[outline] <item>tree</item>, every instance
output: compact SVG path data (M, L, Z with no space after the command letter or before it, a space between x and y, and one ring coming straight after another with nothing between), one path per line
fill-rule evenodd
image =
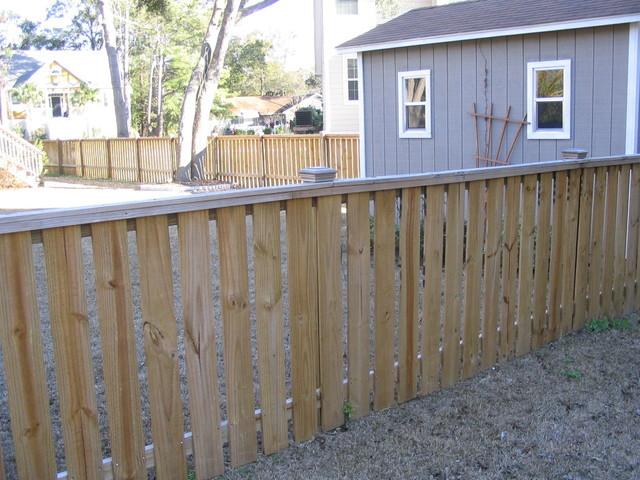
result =
M376 11L377 11L379 21L385 21L399 14L398 0L375 0Z
M111 83L113 90L117 132L118 137L130 137L131 116L130 103L127 97L125 90L124 82L126 78L126 71L124 72L120 65L117 43L117 38L113 15L113 11L111 0L97 0L97 5L102 19L103 35L104 43L108 59Z
M47 16L45 22L37 23L30 20L23 20L18 24L21 40L13 44L14 48L24 50L35 49L39 50L82 49L89 48L96 51L102 47L102 33L98 18L98 13L96 0L57 0L47 11ZM71 12L75 12L68 27L62 28L58 27L52 28L47 27L51 19L67 19Z
M131 51L132 113L132 123L140 135L162 135L166 132L173 135L177 134L177 129L184 90L188 82L206 26L208 9L198 0L180 0L169 3L159 12L147 7L135 10L131 21L132 37Z
M64 18L71 12L75 12L68 28L50 30L56 37L61 39L65 43L63 48L76 50L87 48L93 50L97 50L101 48L103 43L103 38L102 29L100 23L97 0L56 0L54 4L47 10L47 21L53 18L58 19Z
M231 40L224 64L225 70L220 82L220 86L233 93L241 96L254 95L262 95L264 90L263 85L267 68L267 56L272 47L270 41L255 37L251 37L243 42L236 37Z
M206 154L207 140L210 129L209 115L215 101L216 93L233 28L237 20L263 9L277 2L279 0L261 0L249 6L249 0L214 0L212 12L197 61L186 89L182 105L179 128L179 145L178 160L179 166L177 176L178 181L188 181L195 177L199 178L203 171L201 167Z
M81 81L79 86L72 94L70 98L71 105L75 107L79 107L83 106L88 103L94 103L99 100L98 89L92 88L85 82Z
M270 59L273 49L272 41L253 36L243 41L237 38L231 40L225 61L223 73L220 82L220 87L237 96L271 96L290 95L306 90L304 81L305 77L305 71L292 72L286 71L282 63L276 60Z

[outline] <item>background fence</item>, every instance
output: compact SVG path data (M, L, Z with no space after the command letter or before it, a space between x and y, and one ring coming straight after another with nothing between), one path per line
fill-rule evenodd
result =
M343 424L343 402L349 402L355 418L424 395L581 328L589 318L625 314L639 307L640 156L524 165L437 174L337 182L329 186L305 185L266 189L248 196L240 191L184 197L180 199L8 216L0 220L0 330L13 437L2 442L21 478L55 478L57 453L67 472L62 478L146 478L146 468L153 465L158 479L184 478L190 453L198 478L208 478L224 471L223 448L229 448L230 466L238 466L287 447L290 416L296 443ZM63 430L64 456L53 439L43 359L42 321L52 329L60 418L52 418ZM148 385L151 433L141 417L136 330L144 337L143 375ZM106 404L98 406L92 362L102 359ZM45 277L49 312L42 318L38 279ZM90 327L100 331L100 357L90 354ZM186 379L181 375L179 348L186 350ZM184 415L189 416L193 432L184 435ZM86 291L95 290L95 309L87 302ZM33 265L43 254L47 273ZM181 383L188 387L188 406L181 394ZM143 446L148 434L154 445Z
M326 135L304 135L222 136L210 137L205 162L205 178L237 183L244 187L280 185L300 182L298 175L299 169L310 166L323 165L336 168L338 178L354 178L359 176L359 136L336 134ZM143 137L136 139L110 139L45 141L44 146L49 159L49 172L81 176L86 178L149 183L172 182L177 166L177 139L168 137Z

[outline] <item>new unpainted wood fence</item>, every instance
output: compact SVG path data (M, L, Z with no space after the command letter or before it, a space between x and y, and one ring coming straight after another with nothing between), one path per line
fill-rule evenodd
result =
M223 448L228 448L231 467L239 466L287 447L290 417L296 443L343 424L343 404L348 401L356 418L438 390L583 327L589 318L627 314L640 306L638 257L640 218L640 156L512 166L414 176L338 181L332 184L276 187L250 193L237 191L160 201L17 215L0 219L0 330L17 471L21 479L55 478L57 472L44 367L41 326L33 258L33 242L43 244L66 469L63 478L144 478L152 465L159 480L185 478L186 455L193 454L198 479L209 478L224 471ZM139 281L153 445L144 446L134 324L133 281ZM89 321L99 323L111 457L105 460L98 430L99 416L89 343ZM185 435L178 363L178 325L184 326L191 432ZM94 268L97 318L89 318L84 282L84 268ZM177 225L180 286L173 289L171 225ZM91 237L93 260L83 263L81 236ZM173 299L180 294L183 320L177 323ZM222 338L223 362L216 360L216 338ZM127 250L133 234L137 249L132 259ZM132 261L139 265L139 279L129 274ZM219 285L212 285L212 268L219 269ZM218 369L224 369L225 389L218 384ZM213 268L208 260L216 251L219 264ZM213 319L221 311L221 332ZM219 302L214 301L213 288L219 286ZM257 358L256 384L251 359Z
M236 183L247 188L299 183L298 171L305 167L321 165L336 168L338 178L355 178L359 176L359 140L357 135L325 134L317 135L210 136L204 166L204 178ZM143 137L135 139L105 139L45 141L44 146L49 159L48 172L58 174L75 175L91 179L112 179L118 181L150 183L164 183L173 181L177 167L177 139L169 137Z

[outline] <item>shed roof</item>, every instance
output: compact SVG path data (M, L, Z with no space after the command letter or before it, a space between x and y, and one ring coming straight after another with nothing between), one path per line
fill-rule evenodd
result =
M477 38L568 29L573 28L640 21L640 0L473 0L446 5L412 10L372 29L338 46L340 50L362 51Z

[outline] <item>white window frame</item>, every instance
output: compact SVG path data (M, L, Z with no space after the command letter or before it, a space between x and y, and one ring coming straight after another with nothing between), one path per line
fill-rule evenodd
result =
M398 130L400 138L432 138L431 123L431 69L424 70L418 70L398 72L397 98L398 102ZM417 78L420 77L425 78L425 102L405 102L405 94L404 81L408 78ZM425 128L421 129L405 129L405 106L410 106L413 105L425 105Z
M355 16L359 14L360 10L360 4L359 0L355 0L355 13L348 13L340 12L338 6L339 0L334 0L335 10L336 10L336 14L342 16L342 15L349 16Z
M542 140L547 139L554 140L571 138L571 59L557 60L533 62L527 63L527 115L529 123L527 126L527 133L528 139L538 139ZM563 69L563 96L562 100L563 118L563 127L560 129L537 129L537 113L536 102L547 101L557 101L559 97L546 99L536 97L536 72L542 70L553 70L559 69Z
M348 105L358 104L360 99L360 94L358 93L358 99L354 100L349 100L349 81L356 81L358 88L358 92L361 79L361 74L357 60L357 54L344 54L343 57L343 74L344 96L344 103ZM357 78L349 78L348 65L348 60L356 60Z

